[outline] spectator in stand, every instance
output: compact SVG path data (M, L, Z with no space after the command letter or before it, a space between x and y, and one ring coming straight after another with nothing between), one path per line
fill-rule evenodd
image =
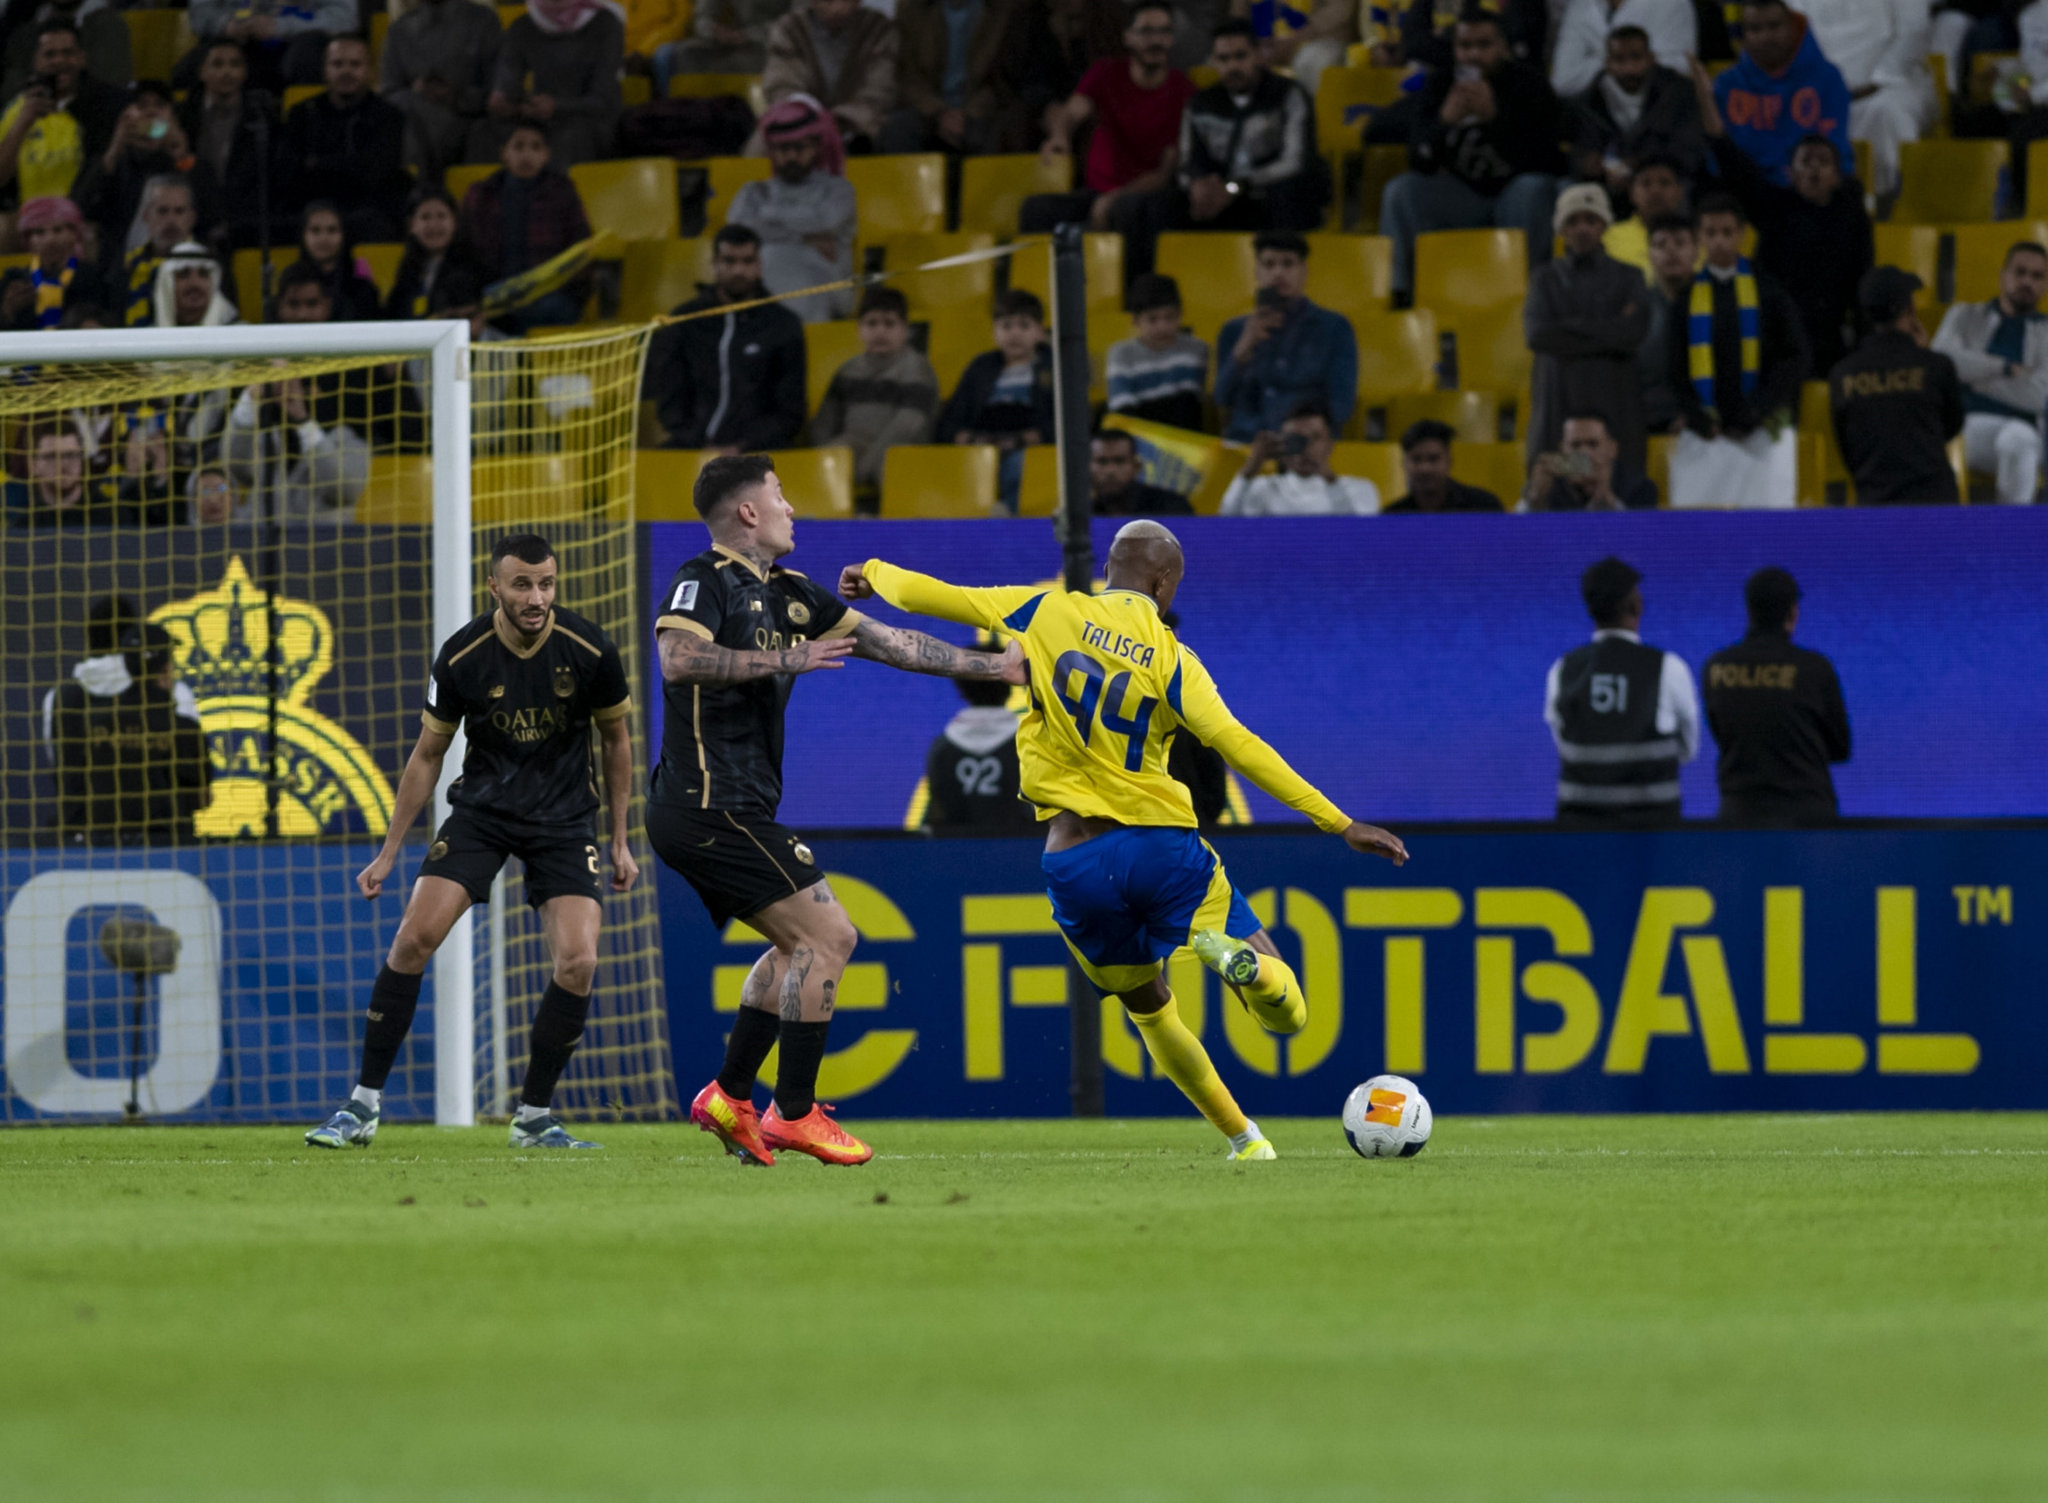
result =
M922 827L937 835L1031 835L1037 830L1037 810L1020 796L1020 774L1016 743L1020 714L1008 707L1012 686L996 681L959 680L957 685L964 704L929 747L925 777L927 799Z
M1071 95L1082 77L1097 63L1125 56L1123 8L1106 0L1023 0L1002 49L997 75L1012 96L1030 146L1038 144L1048 110ZM1168 64L1184 71L1207 62L1209 34L1225 12L1225 4L1204 2L1205 13L1197 23L1188 5L1176 3L1176 38Z
M202 44L222 37L240 42L247 50L253 78L266 89L322 82L328 41L355 32L359 24L357 0L192 0L189 13L192 31ZM189 88L201 48L180 62L174 82Z
M1558 144L1567 133L1563 108L1539 69L1511 57L1500 17L1475 7L1462 13L1456 29L1456 68L1432 76L1420 99L1410 146L1411 168L1387 185L1380 226L1393 240L1392 286L1397 307L1412 304L1416 236L1431 231L1493 227L1523 229L1531 267L1550 259L1552 212L1564 160Z
M1527 455L1532 466L1558 446L1569 413L1591 411L1605 414L1604 432L1618 445L1623 478L1629 482L1645 474L1646 438L1635 361L1649 328L1649 298L1642 274L1609 258L1600 244L1610 218L1606 191L1595 183L1578 183L1565 190L1556 201L1556 229L1564 244L1564 255L1540 268L1531 280L1524 310L1525 337L1534 357Z
M1698 103L1689 76L1653 59L1647 34L1638 26L1622 26L1609 34L1605 67L1592 83L1570 100L1574 140L1574 169L1581 178L1604 181L1617 200L1630 194L1633 176L1651 159L1676 163L1681 186L1705 172L1708 158Z
M1329 409L1318 399L1299 402L1276 433L1263 431L1255 437L1238 476L1233 478L1221 501L1220 514L1232 516L1286 516L1375 515L1381 503L1376 486L1364 478L1336 475L1329 464L1335 436ZM1279 467L1274 474L1262 474L1266 464L1277 461Z
M28 443L27 481L7 481L5 487L5 510L10 525L37 527L103 526L126 525L133 520L128 508L120 505L110 483L88 478L83 440L70 424L51 422L36 427Z
M1923 284L1918 276L1894 267L1876 267L1865 276L1859 292L1871 331L1858 348L1833 366L1828 376L1833 421L1843 457L1855 482L1857 504L1956 504L1960 499L1946 444L1965 428L1964 398L1955 363L1946 355L1931 351L1913 299Z
M1132 319L1134 335L1109 347L1105 375L1110 412L1197 431L1205 427L1202 397L1208 377L1209 347L1182 328L1182 306L1178 286L1172 278L1153 273L1134 278L1125 291L1125 306Z
M241 515L242 504L225 465L209 463L201 466L192 472L187 485L187 524L194 527L211 527L247 519Z
M751 227L760 236L763 279L770 292L779 294L851 279L858 222L856 192L845 176L845 154L835 116L811 95L789 94L763 117L760 128L771 164L772 177L743 184L731 200L727 222ZM787 306L807 323L847 318L853 307L852 292L843 289L790 300Z
M1850 94L1839 70L1825 57L1804 16L1789 9L1783 0L1748 0L1742 7L1742 58L1714 80L1714 99L1730 138L1773 183L1789 187L1791 159L1801 139L1818 134L1835 145L1845 177L1855 172L1849 134Z
M1094 433L1090 445L1090 477L1093 514L1100 516L1191 516L1193 508L1185 497L1173 491L1146 483L1140 477L1141 467L1135 437L1122 429L1104 428Z
M381 51L379 87L384 98L405 116L404 161L424 183L439 184L447 167L463 161L471 138L483 121L503 37L496 9L459 0L419 0L392 22Z
M1376 44L1368 55L1373 66L1402 67L1416 63L1436 73L1448 73L1456 66L1455 30L1469 6L1457 0L1407 0L1406 6L1396 5L1400 13L1396 41ZM1498 15L1511 54L1519 60L1541 62L1550 23L1550 0L1481 0L1481 8Z
M666 326L652 337L646 365L644 396L654 402L669 448L711 449L727 455L789 447L796 442L806 420L806 350L802 323L785 306L772 303ZM709 311L763 297L759 235L744 226L726 224L713 240L713 283L673 310L677 315Z
M176 117L194 161L189 174L196 194L214 208L232 246L255 244L260 239L259 206L267 145L278 140L274 98L266 94L258 98L247 89L248 64L242 43L220 37L203 46L197 86L177 108ZM272 198L281 198L281 188L273 177ZM119 265L117 259L108 257L109 266Z
M490 273L461 228L454 199L443 189L427 188L416 193L409 207L405 246L381 315L388 319L471 315L478 306Z
M134 81L131 35L122 11L129 8L87 0L45 0L17 22L6 42L4 76L0 76L0 96L12 97L28 85L34 73L39 28L50 22L73 26L84 54L84 70L90 77L113 88L125 89Z
M667 76L677 73L760 74L765 67L767 38L774 24L788 12L791 0L708 0L694 9L690 39L657 50L654 60L655 76L665 97Z
M1048 230L1060 223L1085 219L1093 230L1134 228L1133 213L1144 196L1170 186L1178 166L1178 143L1183 112L1194 93L1193 83L1166 63L1173 39L1173 11L1161 0L1140 0L1131 10L1125 38L1128 57L1096 64L1082 79L1074 94L1051 114L1042 155L1049 159L1072 154L1074 133L1091 124L1082 193L1035 195L1023 201L1019 228L1028 232Z
M1215 400L1224 415L1223 436L1244 443L1261 433L1273 431L1306 400L1320 401L1335 429L1347 421L1356 403L1358 372L1357 339L1348 318L1308 301L1305 291L1308 244L1298 233L1269 231L1254 238L1257 297L1253 312L1229 320L1220 331Z
M511 131L501 152L501 169L469 187L461 216L467 239L485 268L487 286L535 268L590 236L591 230L576 186L566 175L552 167L549 139L539 126L522 122ZM506 333L521 333L538 325L576 323L588 296L588 276L580 275L495 320Z
M1552 55L1550 79L1559 96L1575 95L1596 87L1603 70L1613 73L1616 37L1632 32L1646 55L1640 71L1647 75L1649 54L1662 71L1683 76L1689 59L1698 52L1697 16L1691 0L1566 0Z
M338 207L325 201L314 201L300 214L298 238L301 260L320 270L333 310L334 322L374 320L379 316L379 298L367 263L357 258Z
M623 0L625 44L624 73L630 76L649 76L653 81L652 95L656 99L667 98L670 63L674 60L676 46L686 39L692 15L692 0Z
M1157 234L1165 230L1313 230L1320 225L1328 193L1327 169L1316 148L1313 101L1299 83L1266 69L1250 22L1231 18L1217 27L1211 57L1219 81L1193 97L1181 118L1176 184L1135 202L1125 235L1126 269L1140 276L1151 271Z
M819 101L833 116L849 150L859 155L873 151L898 100L896 73L899 35L896 23L881 12L863 7L858 0L809 0L775 23L769 34L762 87L771 107L797 94Z
M84 74L85 55L73 22L51 21L37 28L33 78L0 115L0 188L12 184L17 202L40 197L69 197L85 164L103 154L127 105L126 92Z
M1963 384L1964 434L1970 469L1997 475L1997 500L2010 504L2031 503L2037 492L2042 451L2040 424L2048 399L2048 321L2039 306L2048 281L2048 247L2022 240L2009 249L2001 272L1999 297L1984 303L1959 303L1947 311L1932 346L1952 361Z
M899 36L896 106L884 123L879 146L885 154L937 150L973 154L1027 149L1037 138L1038 125L1012 81L1005 54L1022 28L1023 5L1012 0L898 0L896 19Z
M125 596L114 595L95 598L86 610L84 628L84 656L73 665L67 680L83 685L90 697L110 698L124 691L129 680L120 646L122 635L143 619L134 602ZM45 755L53 767L56 761L54 726L56 704L63 690L61 686L47 690L40 703L40 736ZM196 700L192 700L192 712L196 714ZM189 687L182 692L189 699Z
M87 219L98 225L107 249L118 257L148 237L138 214L147 183L163 174L188 173L195 163L186 135L176 120L170 92L162 83L146 80L137 84L104 152L85 163L74 188L77 203ZM218 218L218 205L200 204L200 222L210 224Z
M939 443L992 444L1000 450L999 499L1004 509L1014 512L1023 469L1023 449L1052 441L1055 428L1052 355L1047 343L1042 302L1031 292L1013 289L996 298L993 327L996 349L974 357L940 413L936 436Z
M1899 185L1899 147L1918 139L1937 122L1937 95L1927 61L1930 37L1930 0L1801 0L1800 9L1821 52L1837 67L1849 92L1848 131L1851 139L1871 144L1873 191L1882 199L1895 195Z
M1689 341L1690 295L1698 264L1698 236L1694 221L1686 214L1674 213L1657 216L1648 222L1650 262L1648 328L1636 361L1645 428L1650 435L1673 434L1683 425L1682 409L1673 375L1674 346Z
M1671 371L1685 421L1670 462L1672 507L1790 508L1795 500L1797 448L1793 423L1808 359L1798 310L1774 281L1757 273L1740 249L1744 223L1739 203L1729 194L1714 194L1701 203L1698 223L1706 260L1689 293L1685 341L1673 343Z
M1687 214L1688 176L1676 158L1654 155L1636 160L1626 188L1632 213L1630 217L1610 226L1603 241L1608 256L1649 276L1651 269L1648 226L1658 217Z
M1793 148L1788 187L1775 183L1729 140L1704 69L1695 64L1694 81L1713 154L1725 186L1740 199L1758 234L1756 265L1784 289L1800 312L1809 348L1811 370L1826 372L1854 345L1862 326L1856 289L1874 262L1874 233L1861 183L1842 175L1839 155L1830 141L1818 135L1805 137Z
M178 247L196 239L198 220L195 192L188 178L170 173L151 179L145 186L138 217L147 239L114 263L120 267L118 283L125 297L124 323L129 326L145 326L154 322L157 273L164 259ZM118 240L111 246L102 245L107 258L121 256Z
M396 240L411 182L403 166L406 117L370 88L368 43L355 36L337 36L326 45L326 90L294 106L287 114L277 184L293 213L316 199L338 204L353 239L368 241Z
M34 289L34 328L57 328L66 310L77 305L103 307L111 300L109 287L99 270L80 256L85 222L76 205L66 198L30 199L21 209L16 223L33 258L28 277Z
M1504 508L1500 500L1490 492L1451 479L1451 452L1456 433L1448 424L1426 418L1412 424L1399 436L1407 494L1381 508L1382 514L1463 511L1501 512Z
M469 152L471 162L489 161L498 156L511 131L522 123L544 127L556 160L563 168L609 156L624 105L619 81L624 57L624 27L614 9L598 0L527 0L526 12L504 30L486 115L472 131Z
M1357 0L1314 0L1305 17L1290 5L1275 5L1269 8L1260 5L1251 7L1263 61L1271 67L1286 67L1304 91L1313 98L1323 70L1343 64L1348 45L1356 36Z
M813 446L847 445L855 452L855 485L872 493L880 484L886 450L897 444L930 443L939 402L937 377L926 355L910 346L909 306L904 294L894 287L871 287L862 295L858 325L864 350L836 370L809 430Z
M178 244L156 267L152 297L152 324L157 327L217 327L240 322L239 312L223 293L224 278L219 263L203 245L195 241Z
M1621 453L1606 417L1596 411L1576 411L1564 420L1559 450L1534 456L1523 498L1523 509L1530 511L1613 511L1629 509L1656 509L1659 501L1655 483L1640 475L1617 488L1617 462Z

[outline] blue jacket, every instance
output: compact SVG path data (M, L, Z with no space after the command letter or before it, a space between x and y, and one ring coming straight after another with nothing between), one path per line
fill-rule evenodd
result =
M1715 80L1715 97L1730 139L1775 183L1786 186L1790 161L1797 143L1806 135L1823 135L1837 146L1844 176L1855 174L1849 133L1850 92L1840 72L1820 51L1809 27L1789 65L1774 77L1745 55ZM1804 27L1804 17L1794 17Z
M1235 350L1245 323L1245 315L1226 322L1218 339L1219 364L1214 397L1225 415L1223 437L1247 443L1263 431L1277 432L1295 406L1305 400L1322 400L1330 411L1333 430L1340 430L1355 406L1358 381L1358 351L1354 332L1346 317L1303 299L1275 333L1262 342L1243 366L1235 360Z

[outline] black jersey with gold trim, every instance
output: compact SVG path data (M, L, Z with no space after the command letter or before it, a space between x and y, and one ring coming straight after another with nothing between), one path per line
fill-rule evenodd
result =
M461 725L468 738L461 776L449 789L450 804L538 826L588 827L599 805L591 725L624 717L631 709L630 688L617 647L589 619L557 607L537 640L525 647L499 610L477 618L444 643L433 665L422 719L428 728L450 735Z
M795 675L779 674L741 683L664 683L663 747L649 796L652 801L773 818L781 797L785 710ZM739 553L717 546L683 563L656 605L656 630L684 630L730 649L776 651L812 640L840 638L852 632L863 617L800 572L776 566L764 574Z

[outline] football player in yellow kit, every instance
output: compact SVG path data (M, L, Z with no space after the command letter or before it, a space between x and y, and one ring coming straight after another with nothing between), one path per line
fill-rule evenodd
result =
M1030 707L1017 736L1022 792L1049 825L1043 865L1055 918L1073 954L1098 990L1119 997L1156 1063L1230 1141L1233 1160L1273 1159L1274 1147L1238 1107L1197 1038L1183 1025L1162 974L1166 957L1185 944L1230 985L1264 1027L1281 1035L1299 1031L1308 1014L1299 983L1199 833L1189 794L1167 771L1168 739L1183 724L1250 781L1359 851L1404 863L1406 846L1388 831L1352 820L1231 714L1204 666L1162 622L1185 571L1182 551L1171 531L1142 519L1120 530L1109 554L1106 591L1099 596L1026 586L965 589L876 560L844 569L839 592L850 600L877 596L899 608L1008 634L1022 642L1029 666Z

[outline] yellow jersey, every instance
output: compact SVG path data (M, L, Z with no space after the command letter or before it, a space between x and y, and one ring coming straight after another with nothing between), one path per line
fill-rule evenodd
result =
M1351 819L1233 716L1198 656L1178 642L1149 596L1119 589L1095 595L1029 586L963 588L875 559L862 572L879 597L902 609L1006 634L1020 641L1030 666L1030 705L1017 734L1022 793L1047 820L1059 809L1134 826L1197 827L1189 791L1166 770L1172 730L1184 724L1252 783L1331 833L1344 831Z

